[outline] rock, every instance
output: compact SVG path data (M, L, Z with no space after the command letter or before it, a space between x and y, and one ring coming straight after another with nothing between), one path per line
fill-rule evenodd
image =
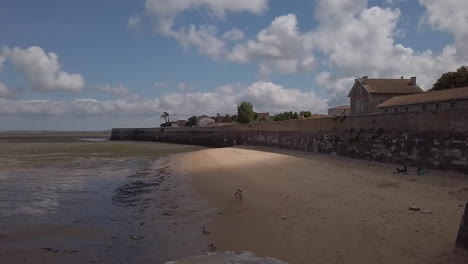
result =
M410 206L409 209L409 210L414 211L419 211L422 210L418 207L414 206Z
M286 215L282 215L281 218L283 219L287 219Z
M130 238L136 240L140 240L144 238L143 236L138 236L134 235L136 236L130 236Z

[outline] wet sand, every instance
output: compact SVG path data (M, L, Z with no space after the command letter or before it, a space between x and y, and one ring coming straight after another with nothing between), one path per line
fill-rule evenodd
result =
M169 260L205 253L210 242L208 237L201 232L208 219L207 215L213 212L205 200L196 196L184 177L176 174L172 164L174 154L203 149L198 147L138 142L99 142L99 135L78 135L54 137L37 135L32 140L9 135L0 139L0 263L164 263Z
M454 173L433 171L420 177L414 173L405 175L393 174L396 166L344 158L262 148L237 148L209 149L180 155L177 166L182 174L188 175L201 194L216 204L218 211L210 216L216 220L207 226L219 251L253 251L257 256L272 257L291 263L468 263L468 258L454 253L454 243L465 204L468 199L468 178L464 175ZM234 193L237 188L243 189L243 202L234 200ZM410 206L420 207L421 211L408 210ZM415 168L409 168L413 173Z

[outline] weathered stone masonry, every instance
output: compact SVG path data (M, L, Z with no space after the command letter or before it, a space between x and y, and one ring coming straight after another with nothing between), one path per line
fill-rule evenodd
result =
M422 166L428 168L444 170L448 169L468 173L468 116L466 111L451 111L440 113L414 113L341 117L256 123L245 125L218 127L194 128L187 127L177 128L127 129L113 129L111 139L116 140L144 140L219 147L242 145L266 146L327 154L412 166Z

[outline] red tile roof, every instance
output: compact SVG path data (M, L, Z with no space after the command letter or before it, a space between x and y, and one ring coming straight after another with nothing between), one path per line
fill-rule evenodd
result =
M443 101L462 99L468 99L468 87L462 87L460 88L455 88L437 91L433 91L422 93L408 95L398 96L391 98L378 106L379 108L400 105L405 105L425 103Z
M424 92L419 86L410 84L411 79L373 79L367 78L367 84L363 86L371 93L392 94L407 94L420 93ZM363 78L357 79L363 84Z

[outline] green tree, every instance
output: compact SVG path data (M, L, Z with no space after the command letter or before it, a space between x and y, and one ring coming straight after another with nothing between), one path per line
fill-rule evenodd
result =
M164 119L165 123L168 123L170 120L170 114L167 112L163 112L163 113L160 118L160 119Z
M288 111L290 112L285 112L277 114L275 114L274 121L279 121L295 119L299 119L299 114L296 112Z
M222 122L225 123L229 123L233 122L233 121L232 117L228 114L227 114L223 117Z
M197 126L198 124L198 120L196 116L191 116L193 117L190 117L186 123L186 126L191 126L189 127Z
M253 121L255 112L254 112L252 104L249 102L242 102L238 107L238 121L241 123L249 123Z
M433 86L432 91L448 89L466 86L468 86L468 66L466 65L459 68L458 68L456 72L447 72L442 75L436 82Z
M305 118L307 118L313 115L312 114L310 111L301 111L300 114L301 115Z
M232 117L231 117L233 122L238 122L238 115L232 115Z

